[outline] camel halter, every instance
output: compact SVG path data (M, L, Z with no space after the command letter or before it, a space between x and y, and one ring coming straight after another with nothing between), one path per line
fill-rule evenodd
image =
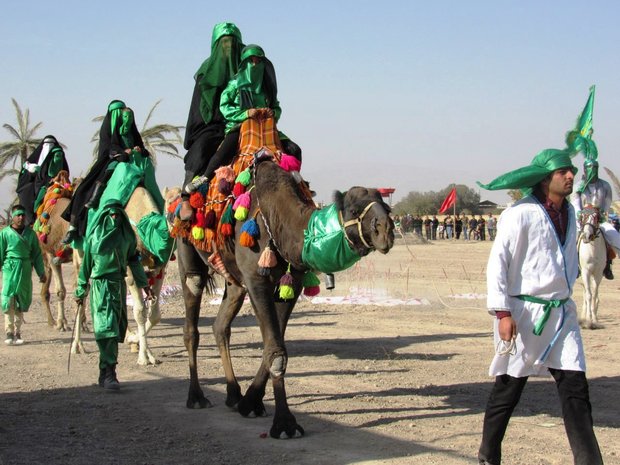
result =
M364 237L362 229L362 222L366 214L370 209L373 206L378 203L375 200L367 205L360 215L356 218L345 222L342 215L342 211L339 211L339 219L343 226L345 237L350 244L354 245L352 240L348 236L346 229L348 227L357 225L358 233L361 240L365 247L372 250L375 248L367 242Z

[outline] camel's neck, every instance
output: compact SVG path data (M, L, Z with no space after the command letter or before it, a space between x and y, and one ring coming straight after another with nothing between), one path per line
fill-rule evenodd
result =
M296 194L291 192L291 195L285 196L278 195L261 196L259 199L261 212L266 221L273 240L280 254L293 266L299 269L303 268L302 253L304 238L304 233L315 207L304 203Z

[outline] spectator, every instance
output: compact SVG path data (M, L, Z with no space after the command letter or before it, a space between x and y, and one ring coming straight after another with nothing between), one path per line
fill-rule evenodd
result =
M431 222L432 236L432 240L437 240L437 232L439 224L439 220L437 219L436 215L433 215L433 218Z
M489 235L489 240L493 241L495 239L496 227L496 220L491 213L490 215L489 213L486 223L487 228Z

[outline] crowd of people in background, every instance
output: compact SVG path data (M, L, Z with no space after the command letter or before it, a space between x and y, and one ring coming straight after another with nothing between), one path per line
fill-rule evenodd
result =
M470 215L464 214L454 216L450 215L443 216L440 220L436 215L424 215L426 216L408 214L394 216L395 228L403 234L408 233L413 233L422 238L429 240L440 240L445 239L468 240L480 241L489 240L493 241L496 235L497 223L496 217L492 214L488 214L486 218L482 215Z

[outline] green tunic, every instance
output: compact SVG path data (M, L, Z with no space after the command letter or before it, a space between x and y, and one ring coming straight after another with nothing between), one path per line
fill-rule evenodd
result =
M85 298L89 280L91 285L90 294L91 312L96 340L115 338L120 342L124 341L127 326L126 287L125 278L127 265L131 269L136 285L142 288L148 286L148 281L136 250L136 239L125 213L119 204L100 209L100 214L95 220L95 224L84 245L84 256L78 279L78 284L75 294L77 298ZM112 209L119 215L116 221L109 215Z
M9 225L0 231L0 266L2 270L2 287L1 306L4 313L8 313L10 300L15 296L16 310L23 312L28 311L32 301L32 271L33 265L38 276L42 277L45 273L42 255L38 240L32 229L26 227L21 234Z

